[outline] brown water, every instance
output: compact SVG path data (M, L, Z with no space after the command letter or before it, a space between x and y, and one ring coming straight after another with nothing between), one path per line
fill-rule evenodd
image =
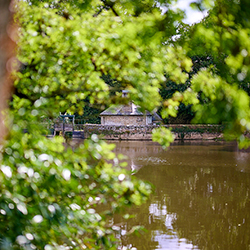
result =
M130 249L134 247L138 250L148 250L202 249L243 250L250 249L250 152L239 152L235 145L221 142L199 143L190 143L174 144L165 152L158 144L151 142L123 142L116 142L117 147L116 151L127 155L129 166L136 171L135 176L150 182L155 186L155 191L147 203L140 207L131 209L135 213L135 217L124 222L120 217L114 217L114 223L121 223L123 229L120 236L123 245ZM135 225L142 225L148 230L139 237L124 235Z

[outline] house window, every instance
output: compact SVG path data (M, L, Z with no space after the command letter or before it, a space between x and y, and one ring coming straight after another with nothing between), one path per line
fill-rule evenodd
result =
M146 125L148 125L152 124L152 116L146 116Z

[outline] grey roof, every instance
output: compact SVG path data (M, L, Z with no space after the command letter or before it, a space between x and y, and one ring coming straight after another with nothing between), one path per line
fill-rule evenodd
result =
M140 116L145 115L136 108L134 111L135 112L127 112L124 110L127 105L112 105L112 106L105 110L101 113L100 112L100 116L115 115L133 115L131 116L135 115L138 116L138 115ZM150 116L150 113L149 114Z
M162 119L155 111L153 114L153 121L162 121Z
M133 111L135 112L126 112L125 107L126 109L127 105L112 105L107 109L100 113L100 116L117 116L122 115L138 116L142 116L145 114L137 109L137 108ZM148 111L146 111L146 115L149 116L153 116L153 121L162 121L161 117L155 112L152 114Z

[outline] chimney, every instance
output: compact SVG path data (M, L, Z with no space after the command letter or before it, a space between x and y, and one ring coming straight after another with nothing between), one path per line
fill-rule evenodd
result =
M130 103L122 108L122 113L127 113L125 114L132 113L133 112L132 105L132 104L133 103L129 102ZM129 91L127 90L122 90L122 96L123 98L127 98Z

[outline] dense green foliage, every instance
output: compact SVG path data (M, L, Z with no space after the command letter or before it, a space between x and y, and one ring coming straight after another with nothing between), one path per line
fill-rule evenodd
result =
M87 107L105 107L112 103L123 103L132 100L144 110L153 111L161 107L162 118L177 117L179 105L192 105L196 122L225 123L228 138L237 139L241 146L248 146L244 133L250 130L250 118L248 89L250 44L248 12L250 8L246 1L243 9L242 2L215 1L208 18L199 24L189 29L182 24L183 13L169 8L172 1L134 0L103 1L98 0L86 1L29 0L18 2L16 18L19 24L18 58L22 64L21 70L16 73L15 92L11 101L9 114L11 131L2 150L0 180L0 249L60 249L70 247L76 249L117 249L115 235L117 227L108 221L107 217L125 206L143 202L151 191L148 185L131 177L120 165L119 160L111 151L112 147L94 136L83 144L76 147L66 146L61 137L47 139L44 135L49 132L41 126L40 122L43 117L54 119L62 112L83 114ZM227 72L216 70L207 63L205 67L195 68L195 60L192 61L191 56L203 57L209 55L214 59L215 65L219 60ZM153 138L166 147L173 139L170 131L156 130ZM178 87L174 93L161 96L159 90L165 81L172 81ZM130 90L128 99L122 99L120 89ZM159 3L167 8L166 13L162 14ZM172 39L176 35L181 35L181 39ZM108 83L107 79L117 79ZM181 84L189 83L187 87Z
M78 146L72 151L71 147L65 148L62 144L62 138L56 138L48 143L48 139L39 136L35 137L27 133L16 142L21 133L16 129L9 146L5 148L4 163L1 167L2 172L1 179L1 223L0 227L1 249L58 249L60 245L64 250L68 245L77 249L91 248L102 249L117 249L114 245L116 241L112 223L107 223L110 215L131 204L140 204L147 196L150 191L149 186L142 182L130 178L126 170L119 167L119 161L110 150L114 147L102 141L98 142L97 137L92 137L92 141L88 141ZM114 166L110 163L106 161L114 161Z

